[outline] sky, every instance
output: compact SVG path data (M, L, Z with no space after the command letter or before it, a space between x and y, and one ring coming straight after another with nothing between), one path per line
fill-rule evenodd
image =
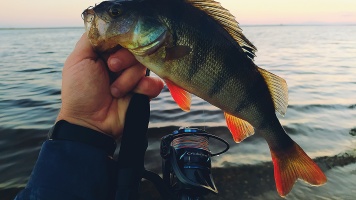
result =
M239 23L243 26L244 25L297 24L356 24L356 0L217 0L234 15ZM86 8L100 2L100 0L25 0L8 1L2 0L0 11L0 28L42 27L82 27L83 23L81 16L82 11Z

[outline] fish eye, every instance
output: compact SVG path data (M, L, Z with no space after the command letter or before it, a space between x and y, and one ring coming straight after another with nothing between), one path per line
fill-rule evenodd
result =
M122 9L119 5L115 5L111 7L110 6L109 13L112 17L116 17L120 15L121 15L123 10Z

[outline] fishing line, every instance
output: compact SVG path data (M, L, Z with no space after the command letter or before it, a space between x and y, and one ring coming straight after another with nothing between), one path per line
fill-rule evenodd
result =
M210 152L210 151L208 147L209 145L209 141L208 137L195 135L191 135L191 136L178 137L172 141L172 145L175 149L190 148L200 149Z

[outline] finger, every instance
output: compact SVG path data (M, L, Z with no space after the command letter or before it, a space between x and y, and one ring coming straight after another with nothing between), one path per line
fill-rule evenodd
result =
M146 95L151 99L157 97L160 93L164 86L164 83L160 78L156 77L143 77L137 85L135 89L134 88L134 92Z
M146 69L142 64L139 63L123 71L121 75L112 83L111 88L111 93L114 97L119 98L124 96L129 92L133 90L139 82L142 77L144 77Z
M108 59L108 65L110 70L114 72L118 72L123 70L129 67L138 63L138 62L132 53L130 52L126 49L122 48L114 53L113 55L112 53Z
M65 63L65 66L72 66L76 64L85 59L97 60L98 56L94 51L91 44L90 43L86 34L84 33L79 40L76 45L73 51L68 57Z

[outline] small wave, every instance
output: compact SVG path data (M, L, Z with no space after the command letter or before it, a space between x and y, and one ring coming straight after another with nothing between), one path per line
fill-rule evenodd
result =
M51 95L52 97L52 95L56 96L61 94L61 90L58 90L55 89L48 91L49 95Z
M333 104L312 104L308 105L289 105L288 108L290 109L294 109L300 111L306 111L314 109L336 109L334 110L343 109L352 109L356 108L356 104L351 105Z
M224 118L222 112L219 110L193 110L188 113L187 112L183 112L180 108L176 107L172 109L167 109L163 111L157 110L152 110L151 113L151 117L150 115L151 122L157 123L158 122L164 122L171 121L172 123L176 123L180 124L183 121L188 121L193 123L200 122L219 121Z
M51 70L51 68L35 68L31 69L26 69L18 71L16 72L22 72L20 73L25 72L27 72L25 73L30 72L35 72L47 70Z
M7 101L9 102L13 105L21 107L37 107L41 106L50 105L51 103L52 102L44 101L38 101L26 98L27 99L22 99Z
M48 51L50 52L40 52L37 54L52 54L56 52Z
M288 134L292 135L296 135L304 133L304 131L299 131L298 125L296 124L290 124L292 125L284 126L283 127Z
M47 71L40 73L43 74L56 74L59 72L55 70L49 70L51 71Z
M288 134L291 135L301 135L308 136L308 133L319 132L327 132L328 130L321 127L315 126L306 125L305 123L290 123L287 125L283 125L283 127Z

